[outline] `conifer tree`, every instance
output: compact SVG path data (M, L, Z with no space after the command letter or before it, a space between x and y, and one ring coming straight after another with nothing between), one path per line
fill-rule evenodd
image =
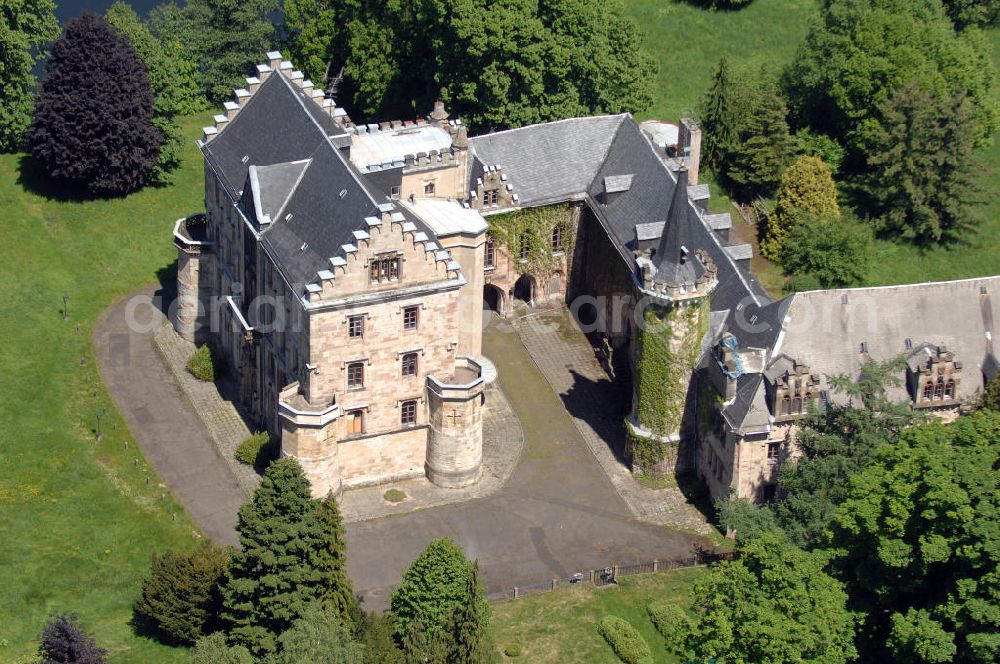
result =
M971 108L962 95L945 99L929 94L914 82L904 86L880 107L873 143L867 159L869 171L862 181L861 189L868 197L877 220L877 228L885 234L904 237L923 243L957 239L959 233L977 222L969 209L977 193L975 177L978 164L975 158L971 126L974 120Z
M450 651L448 657L449 664L487 664L493 659L493 650L488 631L488 607L484 601L483 590L479 582L478 564L474 563L469 574L462 603L452 615L448 630Z
M361 640L363 647L363 664L404 664L404 654L398 647L393 637L393 624L390 614L382 615L375 612L369 612L362 617Z
M146 71L131 44L101 17L93 13L86 12L67 23L63 37L53 45L47 73L40 87L33 122L27 135L31 153L53 181L72 187L81 187L96 195L121 195L138 189L146 182L156 161L164 136L152 125L153 97Z
M769 85L760 91L760 95L751 106L751 113L732 152L730 162L726 165L725 174L735 191L746 198L770 195L775 191L782 175L795 155L796 145L787 125L787 111L784 101L773 87Z
M150 575L143 581L141 595L134 605L134 612L139 623L147 623L171 642L183 644L193 644L207 632L206 626L217 612L218 584L230 559L226 552L216 546L206 542L193 550L184 552L168 551L161 555L154 554L151 563Z
M780 260L782 248L792 228L798 213L807 213L820 218L835 217L839 216L836 187L829 168L819 157L803 156L797 159L781 177L781 183L777 191L775 208L767 221L766 237L761 243L761 251L770 260Z
M739 138L740 108L736 87L728 61L723 57L719 62L713 75L712 83L704 99L700 123L704 139L703 159L706 166L716 171L721 171L728 157L734 149Z
M325 595L327 576L317 563L327 546L317 504L311 497L310 485L295 459L282 459L271 464L251 501L240 508L237 528L242 549L235 552L222 586L223 608L222 617L230 625L229 638L231 643L245 646L257 656L275 651L277 637L304 615L311 603Z
M16 150L22 145L25 132L31 121L34 106L36 82L33 67L45 57L47 44L59 35L59 28L55 15L55 3L51 0L5 0L0 6L0 151Z
M323 599L326 606L337 614L342 624L349 630L353 630L358 619L360 610L353 592L353 585L347 573L347 553L343 520L335 497L331 495L319 503L317 507L325 545L322 550L318 565L324 576L324 592Z
M412 622L409 630L402 640L403 658L404 664L447 664L447 657L450 645L447 641L447 634L436 633L432 635L418 618Z

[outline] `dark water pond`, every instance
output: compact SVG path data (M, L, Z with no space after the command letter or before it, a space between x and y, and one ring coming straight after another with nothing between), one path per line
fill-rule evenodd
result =
M114 0L56 0L56 13L61 25L69 19L87 10L103 14L114 2ZM132 5L136 12L143 16L152 8L166 0L130 0L128 4Z

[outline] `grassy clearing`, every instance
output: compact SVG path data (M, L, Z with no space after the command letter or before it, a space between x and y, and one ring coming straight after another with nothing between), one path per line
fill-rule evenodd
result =
M680 660L666 652L664 640L654 628L646 612L647 605L656 599L688 606L691 601L691 588L695 580L705 572L704 568L692 568L661 573L624 577L617 588L596 589L588 586L567 588L494 606L492 619L495 638L501 652L514 642L522 646L523 655L515 661L528 661L534 663L557 662L586 662L590 664L620 664L616 656L597 630L598 623L603 616L611 614L624 618L636 627L652 648L655 663L674 664Z
M733 63L781 69L792 58L818 5L814 0L756 0L746 9L724 12L706 10L678 0L624 0L625 12L635 18L646 35L645 46L660 62L655 101L650 110L639 115L639 119L655 118L673 121L695 108L709 85L711 74L720 57L725 56ZM982 221L976 232L968 234L965 243L927 249L883 239L876 242L876 256L867 281L868 285L885 285L966 278L1000 273L1000 252L996 248L995 238L1000 236L1000 200L989 194L1000 189L1000 140L995 140L993 145L981 151L983 202L975 211ZM780 268L757 256L752 266L756 276L773 295L779 295L785 282ZM734 241L754 242L754 229L740 223L734 211ZM727 199L712 182L712 211L732 211ZM987 32L992 46L994 62L1000 67L1000 28ZM994 97L1000 102L1000 83L994 86Z
M174 502L140 453L105 390L97 371L91 337L94 321L107 306L121 296L170 272L176 255L170 239L171 224L177 217L202 207L202 171L194 139L207 118L199 117L187 121L185 162L171 187L143 191L121 200L79 202L58 200L59 192L33 191L39 187L21 175L22 155L0 155L0 206L5 212L3 242L0 246L0 364L0 413L5 424L4 461L0 474L0 588L0 662L26 662L48 614L74 611L116 662L187 662L186 650L168 648L134 635L129 625L130 607L152 551L192 543L194 525ZM69 294L69 322L62 321L63 294ZM101 413L102 442L95 442L96 413Z

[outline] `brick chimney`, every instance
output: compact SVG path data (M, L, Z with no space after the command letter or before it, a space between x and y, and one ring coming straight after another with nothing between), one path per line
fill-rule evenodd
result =
M679 125L678 156L685 160L688 167L688 180L690 185L698 184L700 160L701 140L701 130L692 118L682 118Z

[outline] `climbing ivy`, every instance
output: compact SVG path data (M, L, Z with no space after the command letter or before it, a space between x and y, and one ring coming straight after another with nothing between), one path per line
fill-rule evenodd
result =
M489 235L498 243L502 245L516 263L521 257L523 248L527 251L520 271L538 277L547 277L557 270L564 269L563 258L553 254L552 245L553 228L561 228L561 252L566 255L565 269L570 269L575 241L575 230L573 222L573 208L567 204L543 207L523 209L487 217Z
M638 333L636 368L637 413L640 424L658 436L664 437L678 431L681 423L691 371L698 358L701 339L707 330L710 307L709 299L705 298L696 306L676 307L669 309L653 306L646 309L642 326Z

